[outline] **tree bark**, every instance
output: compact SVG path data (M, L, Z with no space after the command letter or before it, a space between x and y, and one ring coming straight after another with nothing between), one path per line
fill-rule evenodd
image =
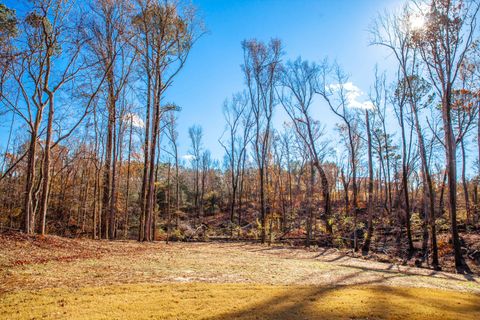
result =
M372 146L370 126L369 115L368 109L365 112L366 129L367 133L368 157L368 198L367 202L368 218L367 234L365 240L363 244L362 249L363 254L368 254L370 247L371 240L373 232L373 171L372 150Z

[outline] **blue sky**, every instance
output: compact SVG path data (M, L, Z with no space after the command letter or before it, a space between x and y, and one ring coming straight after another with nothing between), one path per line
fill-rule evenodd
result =
M217 141L224 129L222 109L223 101L234 93L244 89L244 81L240 66L243 58L241 46L241 40L255 38L266 41L273 37L281 39L286 53L284 60L299 57L318 62L327 56L332 60L336 60L350 76L352 82L367 94L373 81L375 64L378 63L380 70L389 69L392 65L387 53L383 48L368 46L368 28L376 14L401 5L401 0L345 0L341 1L325 0L244 0L237 1L217 0L193 0L204 20L209 32L194 47L186 66L167 94L167 100L175 102L183 108L179 116L180 149L183 155L188 152L188 127L194 124L202 125L204 132L204 146L211 150L214 157L221 160L223 156L223 150ZM312 114L330 128L338 121L325 106L320 104L315 106ZM281 124L283 116L280 106L277 110L277 124Z
M392 61L385 61L389 54L383 48L368 46L368 27L379 12L401 6L402 0L235 0L192 0L204 22L208 31L195 45L185 67L167 93L165 100L179 105L183 108L179 116L180 152L183 157L189 150L188 128L194 124L203 126L204 136L204 147L210 149L214 158L222 160L224 152L218 141L224 129L224 120L222 110L223 101L234 93L244 89L244 79L240 67L243 57L241 42L245 39L255 38L266 42L271 38L278 38L282 40L285 53L284 60L293 59L300 56L304 59L319 62L326 57L337 61L350 76L350 81L367 94L373 81L375 64L379 65L380 70L392 68ZM312 111L315 118L331 129L338 120L334 116L325 105L316 104ZM6 0L5 4L9 7L17 9L18 15L23 15L26 1ZM9 123L5 122L0 124L0 149L6 146L6 134ZM278 129L286 117L278 106L275 123ZM359 99L368 99L366 95Z

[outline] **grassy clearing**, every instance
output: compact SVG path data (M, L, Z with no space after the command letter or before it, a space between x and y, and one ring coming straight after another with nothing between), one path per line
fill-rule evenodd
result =
M289 286L233 284L190 283L189 284L127 285L83 288L79 290L63 289L44 289L39 291L17 292L5 295L0 301L0 318L5 319L149 319L324 319L336 318L347 319L355 318L424 319L480 319L480 296L476 294L417 288L395 288L383 286L359 287L355 286L339 287Z
M0 293L18 290L36 290L46 288L79 288L87 286L101 286L142 283L198 282L221 283L247 283L281 285L331 286L344 285L376 285L422 287L476 292L480 294L480 278L453 274L352 258L334 250L310 250L231 243L173 243L169 245L162 243L117 242L63 239L54 236L33 241L2 239L0 249Z
M138 243L134 241L101 241L65 239L56 237L37 238L0 236L0 319L149 319L299 319L338 318L423 318L480 319L480 279L476 276L465 276L353 258L335 250L322 249L309 251L292 248L229 243Z

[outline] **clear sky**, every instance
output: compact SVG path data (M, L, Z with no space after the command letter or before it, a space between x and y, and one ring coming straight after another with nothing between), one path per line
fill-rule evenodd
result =
M208 33L200 39L192 51L186 66L167 94L167 100L175 102L183 108L179 116L179 131L182 156L188 152L188 127L194 124L202 125L204 132L204 146L211 150L214 157L221 160L223 156L223 149L217 142L224 129L224 121L222 111L223 101L234 93L244 89L244 80L240 66L243 58L241 46L241 40L253 38L266 41L273 37L281 39L286 53L284 60L293 59L299 56L309 60L319 62L326 56L338 62L349 75L352 82L367 94L373 81L375 64L378 63L380 69L388 69L392 63L385 61L389 54L382 48L369 46L369 37L368 28L375 16L386 9L401 6L402 0L239 0L235 1L221 0L193 0L204 20ZM331 128L338 121L324 105L316 105L313 111L315 117ZM282 122L281 108L278 107L277 124Z
M266 42L271 38L278 38L282 40L285 53L284 60L293 59L300 56L304 59L319 62L326 57L337 61L350 76L350 81L367 94L373 81L375 63L379 65L380 70L387 69L394 64L385 60L389 54L382 48L369 46L368 26L379 12L400 6L403 1L399 0L228 0L192 0L203 20L208 31L195 45L185 66L166 95L166 101L175 103L182 107L179 117L179 140L181 156L187 155L189 149L188 128L194 124L201 125L204 131L204 147L210 149L214 158L222 160L224 152L218 141L224 129L225 124L222 111L223 101L234 93L244 89L244 79L240 67L243 57L241 42L245 39L255 38ZM318 104L312 109L314 117L331 128L338 121L324 105ZM16 9L21 17L25 12L25 0L8 0L4 2L8 7ZM8 123L0 123L0 148L5 148ZM285 117L279 106L276 117L276 127L279 128ZM366 95L359 99L368 99Z

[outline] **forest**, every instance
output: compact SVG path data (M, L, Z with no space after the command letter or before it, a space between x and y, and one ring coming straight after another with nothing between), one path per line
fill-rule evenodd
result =
M480 275L480 57L478 15L480 4L477 0L408 0L396 9L373 13L368 29L369 45L387 53L394 65L394 73L377 66L370 74L371 84L365 100L359 102L360 89L353 84L350 73L332 56L318 61L288 56L289 44L278 38L263 39L247 38L236 47L242 58L237 69L243 80L243 90L232 92L216 110L223 118L223 134L216 139L223 151L223 158L213 157L201 123L189 123L188 133L178 131L184 108L167 97L195 48L211 31L194 3L170 0L33 0L0 4L0 162L0 232L7 238L92 241L105 250L160 241L188 252L188 243L221 243L300 248L335 250L348 256L434 270L444 270L473 277ZM179 144L188 145L188 155L183 154Z

